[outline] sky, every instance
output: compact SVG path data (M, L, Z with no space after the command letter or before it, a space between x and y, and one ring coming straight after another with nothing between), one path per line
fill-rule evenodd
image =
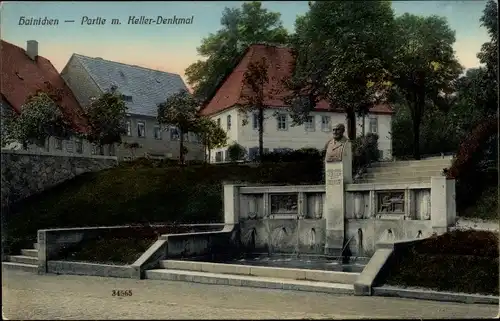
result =
M50 1L38 2L3 1L0 8L1 38L25 49L27 40L37 40L39 44L39 54L49 59L58 70L62 70L73 53L116 61L179 74L184 78L184 69L199 59L196 49L201 43L202 39L220 28L221 13L225 7L240 7L243 2L238 1L130 2L54 2ZM485 28L481 27L479 20L486 3L482 0L456 1L393 1L392 5L396 16L406 12L419 15L428 16L433 14L446 17L452 29L456 31L455 51L462 65L467 68L479 67L479 62L476 56L484 42L490 41ZM303 15L308 9L307 1L264 1L263 6L271 11L280 12L284 26L292 33L297 15ZM141 16L156 18L160 16L167 18L173 17L192 18L192 24L176 25L171 24L149 25L127 24L131 15L137 18ZM19 23L33 17L38 18L59 19L59 25L32 26ZM121 25L111 25L111 19L120 19ZM106 18L105 25L97 24ZM95 25L88 25L94 19ZM65 20L75 20L66 23Z

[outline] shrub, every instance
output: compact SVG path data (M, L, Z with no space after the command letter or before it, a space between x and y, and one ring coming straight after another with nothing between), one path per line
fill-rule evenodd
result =
M322 162L324 155L318 150L314 148L304 148L297 150L291 150L274 151L263 155L262 160L264 162Z
M355 139L352 144L353 162L353 172L356 173L360 170L367 166L371 163L379 160L378 139L378 135L370 133L366 135L362 136Z
M414 250L418 253L423 254L448 254L479 256L497 258L499 257L498 238L498 233L486 231L466 230L456 230L439 236L434 236L424 240L414 246Z
M246 149L238 143L235 142L229 146L227 151L228 153L229 159L234 162L239 160L243 160L246 156Z
M498 295L499 264L498 233L483 231L470 230L462 231L458 230L438 236L434 236L412 245L405 249L397 252L393 262L388 272L387 284L405 286L425 287L442 291L450 291L468 293L478 293Z
M37 230L45 228L123 225L142 223L165 222L204 223L221 222L223 218L222 182L229 181L270 184L320 184L322 179L322 163L315 167L306 162L262 164L256 167L247 165L235 164L216 165L208 164L187 166L167 165L161 161L139 159L131 162L125 162L114 168L92 173L85 173L41 193L28 198L2 210L3 225L6 237L5 243L7 251L15 251L36 241Z

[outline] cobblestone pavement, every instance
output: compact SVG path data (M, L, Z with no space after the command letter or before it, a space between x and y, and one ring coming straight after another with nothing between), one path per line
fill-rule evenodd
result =
M330 318L458 318L495 317L498 313L498 307L493 305L477 305L391 298L345 296L326 294L199 284L194 283L148 280L141 280L62 275L40 275L3 269L2 277L2 301L4 316L11 320L44 319L63 319L67 320L87 319L279 319L307 318L311 319ZM132 290L132 297L120 297L112 296L112 290Z

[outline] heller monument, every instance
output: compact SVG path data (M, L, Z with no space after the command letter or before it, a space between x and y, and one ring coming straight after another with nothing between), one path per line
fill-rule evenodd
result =
M346 144L348 140L344 135L345 130L345 126L342 124L338 124L333 130L333 138L327 142L325 147L326 151L325 160L327 162L332 162L341 161Z
M337 124L333 130L333 138L327 142L325 147L326 151L325 156L325 203L326 235L325 254L337 256L341 255L344 244L345 227L345 184L352 183L352 164L351 143L344 135L346 127L342 124Z

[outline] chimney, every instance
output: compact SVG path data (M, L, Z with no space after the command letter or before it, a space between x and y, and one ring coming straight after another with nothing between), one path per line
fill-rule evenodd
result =
M37 56L38 56L38 42L35 40L28 40L27 43L27 47L26 52L29 57L33 60L35 61Z

